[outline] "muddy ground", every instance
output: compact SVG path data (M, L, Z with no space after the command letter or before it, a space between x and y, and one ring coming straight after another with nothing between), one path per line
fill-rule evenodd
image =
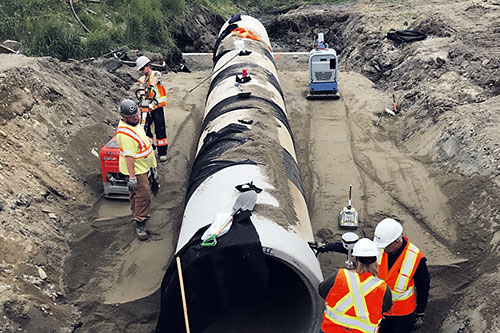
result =
M340 101L307 101L304 96L308 80L306 63L277 65L293 132L313 228L318 241L338 241L341 233L335 223L338 210L345 205L349 183L354 185L353 202L361 217L360 233L371 237L376 223L386 215L402 220L406 234L426 253L433 283L423 332L472 332L499 331L499 274L500 98L500 4L496 1L455 1L367 2L338 6L301 6L290 11L258 16L266 26L275 51L307 51L311 46L311 28L325 24L332 30L325 38L340 53ZM150 241L141 244L134 237L126 202L103 200L98 152L113 133L118 120L116 109L122 97L133 97L135 72L126 66L115 71L101 65L103 60L60 62L53 59L0 55L0 177L3 189L0 193L0 332L147 332L153 330L159 309L159 285L174 248L182 217L185 188L198 138L208 81L191 94L187 92L210 73L208 69L192 66L192 73L164 73L169 101L166 115L170 147L168 161L160 166L162 190L153 203ZM398 45L384 38L389 29L417 29L429 35L425 41ZM325 276L345 258L324 253L320 259ZM402 111L396 117L384 117L377 127L378 114L391 105L393 93ZM182 37L187 46L196 33L186 31ZM210 18L216 32L221 19ZM201 39L209 44L216 37L210 35Z

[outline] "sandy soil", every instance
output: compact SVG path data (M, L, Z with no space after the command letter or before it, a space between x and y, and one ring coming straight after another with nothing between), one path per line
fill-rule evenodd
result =
M297 51L310 49L310 27L323 22L335 28L331 37L341 54L340 101L309 101L304 98L308 80L305 63L278 69L296 145L313 228L318 241L338 241L342 232L337 226L337 212L347 201L348 185L353 184L353 203L361 216L360 234L371 237L376 223L386 215L402 220L406 233L426 254L433 279L424 332L477 332L500 330L497 314L500 261L499 202L500 119L499 40L493 37L499 30L500 4L489 1L361 2L355 5L300 7L288 13L275 14L266 21L276 51L287 46ZM0 332L148 332L154 328L159 310L159 285L176 244L182 217L186 185L197 143L208 81L190 94L186 92L211 73L201 67L191 73L165 73L169 103L166 115L170 147L167 164L160 164L162 188L153 205L150 240L141 244L135 239L127 204L103 199L97 152L113 134L117 121L116 107L121 99L132 94L135 74L129 67L109 72L99 66L102 60L61 63L53 59L0 55L0 178L4 189L0 194ZM382 37L389 28L417 27L430 35L422 42L397 47ZM391 96L395 93L403 112L395 117L384 117L379 126L374 126L379 112L392 105ZM326 253L319 258L325 275L343 264L342 256Z
M375 89L372 82L358 74L351 72L341 73L342 98L338 101L309 101L304 98L307 71L295 72L280 72L280 77L296 142L307 194L312 225L319 241L337 241L344 231L339 229L337 223L337 213L346 202L349 183L354 185L353 202L360 214L361 226L358 234L371 237L376 223L385 216L392 216L402 221L407 234L427 255L432 272L439 272L445 267L449 269L466 260L449 247L457 231L447 221L451 217L447 199L426 167L407 153L397 148L388 137L386 128L393 125L393 119L384 118L379 126L375 126L378 111L391 105L391 97ZM135 309L147 301L150 305L148 321L144 321L141 331L153 328L158 300L157 290L163 276L164 269L172 254L183 210L184 187L189 171L189 162L197 142L196 130L199 126L204 103L203 95L209 83L200 87L196 97L185 93L210 72L205 71L188 74L168 74L170 105L167 115L169 136L173 138L170 145L168 162L160 167L163 184L161 195L156 198L151 222L152 240L142 243L134 239L128 218L102 219L103 215L112 216L119 212L129 212L125 203L104 201L97 212L101 219L92 223L93 229L88 233L88 226L82 226L86 236L72 243L73 255L69 262L90 262L95 253L89 253L89 238L100 240L93 244L105 259L93 263L96 273L76 292L78 304L93 304L82 311L84 323L80 331L137 329L138 316L130 316L128 308ZM345 258L326 253L320 258L325 276L335 267L341 267ZM430 312L426 328L438 328L443 314ZM89 270L88 266L80 267L76 266L67 272L69 281ZM433 283L432 295L443 296L441 281L437 278ZM114 321L103 321L101 312L113 311ZM446 297L448 307L456 300L450 292Z

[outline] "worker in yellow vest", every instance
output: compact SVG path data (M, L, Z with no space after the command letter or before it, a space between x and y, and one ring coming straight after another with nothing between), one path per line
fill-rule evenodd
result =
M161 72L151 70L151 62L149 58L145 56L139 56L136 61L136 69L143 74L138 80L148 97L154 98L155 102L147 113L147 116L144 128L148 137L153 138L151 126L154 122L156 145L160 162L165 162L167 159L167 154L168 144L164 114L164 108L166 105L166 90L162 83L161 76Z
M390 311L384 313L385 319L381 321L380 333L403 333L420 328L424 323L424 314L428 299L430 284L430 277L426 263L426 259L422 252L403 235L403 226L394 219L387 218L379 222L375 230L374 241L377 246L382 249L382 254L379 259L379 268L378 277L384 280L390 288L392 293L393 306Z
M122 117L120 121L116 132L117 142L120 150L119 163L119 171L123 174L128 176L128 181L127 185L130 193L130 205L135 225L136 234L139 240L146 240L148 236L145 224L150 217L150 207L151 199L150 186L148 178L148 172L157 166L156 158L154 154L151 142L144 130L139 124L139 112L136 103L129 99L125 99L120 104L119 110Z
M377 277L378 271L377 257L379 251L374 242L364 237L355 243L352 253L356 266L355 270L340 269L337 274L334 274L320 284L318 289L321 296L326 299L326 308L323 315L322 330L325 333L347 332L351 333L360 332L366 333L370 332L374 333L378 332L379 324L383 317L383 313L389 311L392 305L391 293L390 289L385 282Z

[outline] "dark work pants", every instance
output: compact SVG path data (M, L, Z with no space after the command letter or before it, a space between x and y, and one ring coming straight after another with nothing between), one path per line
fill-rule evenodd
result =
M147 221L150 217L150 210L151 198L149 182L147 173L143 173L145 174L136 175L137 181L137 188L135 192L129 192L130 204L131 209L134 220L139 222L143 222Z
M147 137L154 138L151 130L151 126L154 122L155 136L157 142L156 146L158 150L158 155L161 156L166 155L167 153L168 144L158 144L158 140L162 140L167 138L165 121L163 107L161 107L156 109L149 112L146 118L145 129Z
M413 314L402 316L385 316L385 319L382 320L380 324L379 333L409 333L411 329L411 323Z

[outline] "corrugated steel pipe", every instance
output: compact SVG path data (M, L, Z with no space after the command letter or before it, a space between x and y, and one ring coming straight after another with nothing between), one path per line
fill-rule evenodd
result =
M187 195L184 216L177 246L177 252L186 245L197 231L211 223L215 215L220 212L230 212L238 193L235 186L251 182L261 189L251 220L258 234L269 272L269 286L256 300L254 295L246 295L244 285L237 302L227 309L221 319L216 319L206 332L243 332L319 332L323 303L317 293L317 287L322 278L319 262L307 242L314 240L295 151L293 137L267 33L262 24L254 18L242 15L233 17L222 27L214 51L214 73L206 100L204 120Z

